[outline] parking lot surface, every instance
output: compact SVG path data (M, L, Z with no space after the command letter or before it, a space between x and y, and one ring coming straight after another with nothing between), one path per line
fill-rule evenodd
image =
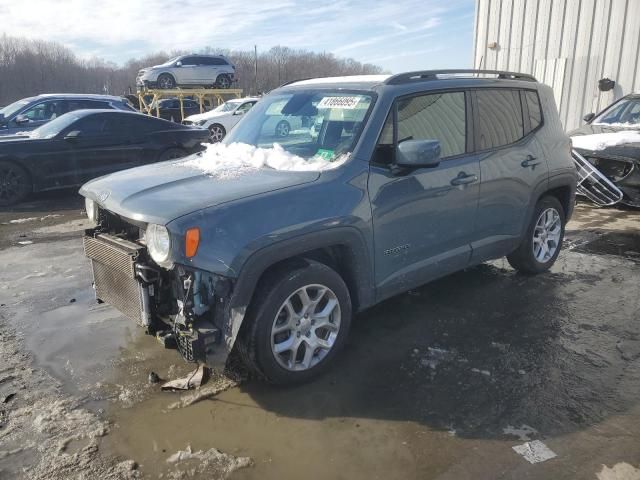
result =
M532 277L516 274L504 259L468 269L382 303L356 317L347 347L328 374L311 383L293 388L277 388L254 381L236 383L215 377L194 393L166 393L147 379L153 370L162 379L175 379L194 370L174 350L166 350L113 308L94 303L89 266L82 253L81 234L86 225L78 198L71 194L40 197L17 210L0 214L0 478L151 478L316 479L636 479L640 478L640 212L631 210L599 209L580 204L568 228L564 250L550 273ZM513 448L539 440L517 450L532 452L541 445L556 456L531 463Z

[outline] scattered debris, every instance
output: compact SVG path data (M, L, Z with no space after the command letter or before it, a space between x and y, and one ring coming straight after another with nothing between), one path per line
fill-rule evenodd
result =
M200 388L204 377L205 372L205 368L204 364L200 364L193 372L186 376L182 378L169 381L162 385L161 389L166 391L167 390L175 391L176 390L188 390L194 388Z
M517 453L524 457L529 463L533 464L543 462L558 456L540 440L535 440L530 442L527 442L521 445L513 446L512 449Z
M34 243L33 241L29 240L25 240L23 241L19 241L18 244L23 245L29 245Z
M427 347L427 353L424 357L420 359L420 365L435 370L441 362L452 360L455 354L447 350L439 348L431 347Z
M149 374L148 378L148 382L151 384L155 384L160 382L161 379L160 378L157 373L156 373L152 371Z
M475 368L471 368L471 371L475 373L479 373L485 376L491 376L491 372L487 370L483 370Z
M528 441L532 439L532 437L538 434L538 431L532 427L523 424L518 428L509 425L502 430L505 435L512 435L518 437L519 440L524 441Z
M38 217L31 217L27 218L23 218L15 219L9 221L10 224L20 224L29 222L33 221L38 220Z
M42 217L40 217L40 221L43 221L50 218L57 218L63 216L60 214L49 214Z
M7 403L12 399L15 397L16 393L14 392L11 393L7 395L5 395L2 401L2 403L6 404Z
M181 450L167 458L167 463L179 466L185 462L189 472L189 477L193 477L195 473L201 475L203 474L216 475L216 478L226 478L235 471L253 465L252 459L248 457L236 457L213 448L206 451L200 450L193 452L189 444L185 450ZM185 477L185 473L176 468L176 470L168 474L168 478L176 479ZM199 462L195 466L193 461Z
M241 383L241 379L231 378L223 374L220 374L209 380L208 385L199 389L198 391L181 397L179 401L173 403L168 406L169 410L186 407L194 404L200 401L208 399L224 391L237 386Z
M71 298L69 302L70 303L75 303L76 301L76 299L75 298Z

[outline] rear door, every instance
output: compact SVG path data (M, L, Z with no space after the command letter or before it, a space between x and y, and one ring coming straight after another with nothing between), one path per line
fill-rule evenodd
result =
M473 92L474 106L475 142L479 155L481 182L477 224L478 239L473 245L474 261L501 257L518 245L521 233L528 220L528 208L537 187L548 180L547 163L534 135L542 122L537 92L510 88L492 88L488 89L478 89Z
M174 71L175 71L177 77L178 83L185 84L190 84L199 83L199 75L202 75L199 63L199 58L194 56L186 57L181 60L181 67L177 67Z
M440 93L427 93L398 99L386 123L372 160L368 186L373 217L375 250L375 272L378 300L382 299L451 272L464 268L470 260L478 198L480 174L477 156L472 153L471 134L471 101L468 93L460 90ZM439 140L441 144L441 162L437 167L402 170L393 165L394 152L398 143L408 139Z

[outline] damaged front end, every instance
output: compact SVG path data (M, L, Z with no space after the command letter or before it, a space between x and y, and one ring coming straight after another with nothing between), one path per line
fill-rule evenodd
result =
M211 366L224 362L233 341L228 338L231 330L230 314L230 300L233 284L231 279L191 267L177 264L161 267L150 255L145 234L146 225L122 218L108 211L100 210L97 227L85 231L84 242L85 254L91 261L96 297L99 302L107 303L138 323L155 336L167 347L176 347L186 361L193 362L203 362Z

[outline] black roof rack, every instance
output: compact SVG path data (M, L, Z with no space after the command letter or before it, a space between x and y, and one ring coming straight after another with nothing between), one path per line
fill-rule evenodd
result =
M293 80L288 81L278 86L277 88L280 88L297 82L314 79L319 77L304 77L306 78L301 78Z
M521 80L537 82L536 78L533 75L522 73L494 70L455 69L451 70L431 70L407 72L394 75L388 78L384 83L388 85L395 85L417 81L430 80L437 80L439 75L475 74L490 74L495 75L500 79L504 79Z

